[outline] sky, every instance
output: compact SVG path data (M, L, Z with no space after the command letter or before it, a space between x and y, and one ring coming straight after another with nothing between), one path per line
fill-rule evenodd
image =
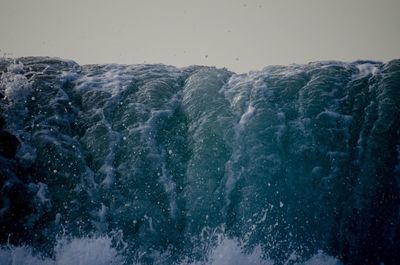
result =
M400 57L400 0L249 0L245 1L227 0L85 0L0 0L0 55L9 57L32 56L53 56L74 60L80 64L109 63L135 64L140 63L163 63L181 67L194 64L224 67L239 73L257 70L269 65L285 65L293 63L301 64L319 60L336 60L351 61L359 59L366 59L386 61Z

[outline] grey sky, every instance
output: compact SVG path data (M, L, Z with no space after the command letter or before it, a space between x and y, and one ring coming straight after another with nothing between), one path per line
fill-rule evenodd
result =
M332 59L350 61L358 59L375 59L384 61L400 57L400 0L278 0L274 1L250 0L245 1L223 0L130 0L85 1L71 0L0 0L0 53L10 56L43 55L55 56L74 60L81 64L96 63L161 63L183 66L194 64L211 65L228 68L238 72L260 69L265 66L275 64L306 63L310 61Z

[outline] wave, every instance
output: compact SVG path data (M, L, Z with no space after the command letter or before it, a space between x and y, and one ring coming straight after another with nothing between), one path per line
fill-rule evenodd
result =
M13 264L27 260L33 264L186 264L321 264L380 264L400 264L398 248L400 241L400 114L400 60L394 60L386 63L366 61L348 63L333 61L312 63L305 65L273 66L245 74L236 74L225 69L201 66L181 68L163 65L79 65L72 61L43 57L27 57L14 60L4 58L0 60L0 169L1 186L0 227L1 261ZM115 237L116 230L121 236Z

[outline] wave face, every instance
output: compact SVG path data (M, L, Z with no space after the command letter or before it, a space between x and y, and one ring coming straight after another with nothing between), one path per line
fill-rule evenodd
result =
M4 59L0 60L0 171L1 183L0 234L0 259L6 264L18 264L19 260L29 260L33 264L104 264L338 264L400 264L400 60L383 63L368 61L347 62L317 62L306 65L274 66L246 74L235 74L225 69L197 66L183 68L161 65L79 65L71 61L50 58L28 57L15 60Z

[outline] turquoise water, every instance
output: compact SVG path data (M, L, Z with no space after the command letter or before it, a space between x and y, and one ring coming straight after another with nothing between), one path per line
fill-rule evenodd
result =
M22 260L29 260L33 264L311 264L395 264L400 261L399 197L400 169L400 60L385 63L364 61L349 63L331 61L289 66L270 66L260 71L238 74L226 70L200 66L181 68L163 65L79 65L74 62L57 59L35 57L0 61L1 165L0 260L5 264L25 264Z

